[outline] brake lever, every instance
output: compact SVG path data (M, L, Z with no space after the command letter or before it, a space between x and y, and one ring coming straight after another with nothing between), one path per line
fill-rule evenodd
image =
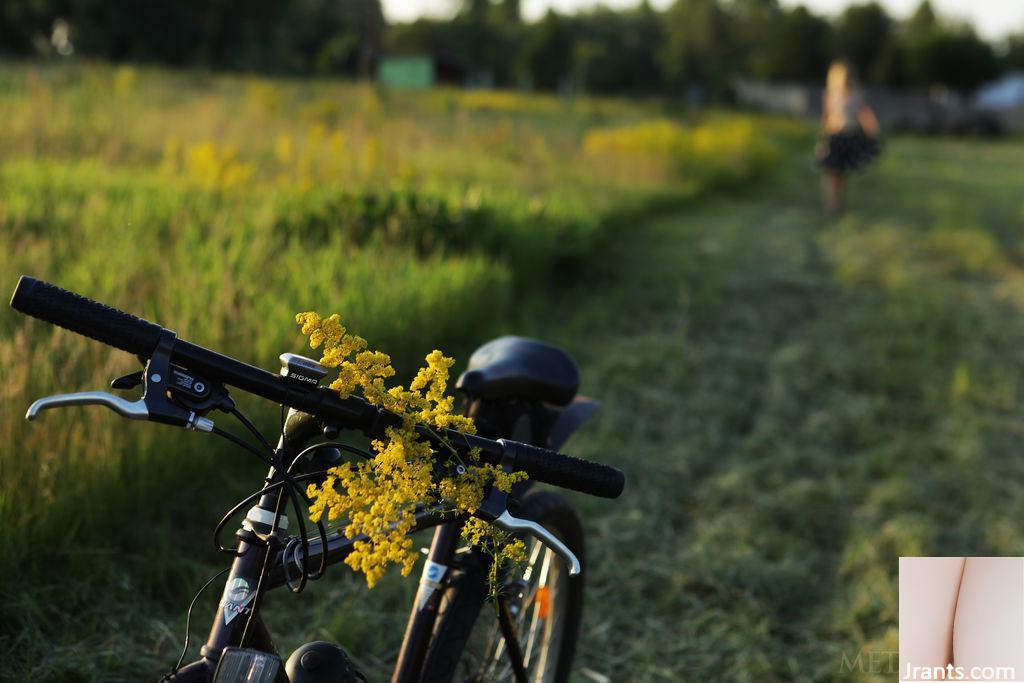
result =
M173 377L170 357L176 338L173 332L164 329L142 375L144 390L143 397L133 402L106 392L95 391L56 395L37 400L29 408L26 414L26 420L34 420L42 410L69 406L98 405L107 407L122 416L131 419L148 420L208 432L213 429L213 421L200 415L194 410L185 409L170 402L167 388ZM133 374L116 379L112 384L122 386L135 379Z
M530 534L553 551L567 563L570 576L575 576L581 573L581 563L574 553L554 534L537 522L512 516L507 509L508 494L493 487L487 497L473 515L509 533L525 533Z
M53 408L58 408L70 406L97 405L106 406L125 418L145 420L149 418L149 411L144 400L129 401L121 397L105 392L93 391L62 394L41 398L32 403L26 414L26 419L31 421L35 419L41 411Z
M581 573L581 565L578 558L560 539L540 524L535 521L513 517L506 509L501 515L494 519L491 523L498 528L510 533L524 532L532 535L552 550L569 565L569 576L575 576Z

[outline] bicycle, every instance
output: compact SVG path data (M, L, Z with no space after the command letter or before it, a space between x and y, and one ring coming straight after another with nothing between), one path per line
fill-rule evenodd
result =
M235 559L204 588L226 573L224 591L199 659L182 667L188 641L177 664L160 680L176 683L305 683L367 680L340 646L323 642L305 643L283 663L258 609L267 591L285 586L297 593L350 553L356 541L316 523L316 539L306 532L303 483L315 481L347 454L368 457L361 449L335 439L346 429L377 439L396 417L355 395L346 398L320 385L328 370L313 359L282 353L282 369L276 374L183 340L166 328L34 278L22 275L10 301L14 309L137 356L145 368L112 381L111 386L122 391L142 386L142 396L134 401L100 390L57 395L35 400L25 416L32 421L44 410L77 405L102 405L129 419L144 420L221 436L260 457L270 468L263 487L228 511L215 531L216 545ZM525 338L505 336L478 348L456 386L467 395L467 412L479 426L477 435L423 428L419 434L433 445L438 467L448 463L451 448L461 457L478 448L480 461L529 475L508 494L492 488L474 515L518 537L532 536L523 569L499 568L500 585L493 602L495 622L480 619L488 596L489 555L478 550L459 549L462 518L438 506L421 507L412 531L435 528L391 682L513 680L517 683L568 680L582 616L584 547L581 523L567 501L556 492L531 490L534 481L611 499L620 496L626 479L619 469L558 453L565 441L596 409L596 403L576 396L580 377L575 362L558 347ZM276 448L234 404L228 386L280 404L284 416ZM233 415L259 444L217 427L210 416L215 410ZM227 549L216 540L227 523L251 504L237 532L238 546ZM289 502L298 519L297 534L287 534Z

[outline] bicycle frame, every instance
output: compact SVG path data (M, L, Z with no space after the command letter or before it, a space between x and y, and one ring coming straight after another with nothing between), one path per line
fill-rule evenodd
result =
M196 683L212 681L221 654L226 647L247 647L279 655L271 636L259 614L260 603L265 592L286 585L289 575L297 573L300 564L310 567L319 566L326 553L326 566L338 564L350 554L359 538L349 539L340 531L327 535L326 549L320 538L310 539L308 555L304 559L299 550L286 557L286 549L269 544L250 543L241 537L207 640L201 651L202 658L184 667L165 679L174 683ZM435 530L390 683L414 683L419 680L431 642L461 537L462 520L440 510L418 512L412 533L430 528ZM290 424L278 444L279 462L291 463L305 443L317 434L312 421L299 421L295 427ZM499 597L498 614L502 634L509 646L506 650L519 680L526 680L521 651L503 600ZM532 422L518 421L512 432L527 441L546 440L549 431ZM270 514L283 504L284 489L280 487L261 496L258 506ZM565 410L562 441L584 421L571 410ZM278 477L272 467L266 480L269 484ZM296 566L290 574L286 565L289 561ZM480 406L471 405L471 413Z
M203 657L164 679L174 683L207 683L213 679L221 653L228 647L247 647L280 656L269 631L259 615L260 603L265 592L286 585L289 576L298 573L300 565L318 567L326 554L326 566L338 564L350 554L359 538L349 539L339 531L328 534L326 548L320 538L310 539L308 555L302 556L298 548L291 554L278 543L247 543L243 530L223 591L207 641L200 651ZM412 533L430 528L435 530L390 683L416 683L420 678L436 625L442 600L450 580L461 535L462 520L440 510L426 510L418 513ZM558 439L563 442L591 413L595 404L584 401L566 409L561 415L561 428L551 429L554 425L541 426L537 420L516 420L513 435L526 441L545 441L552 432L562 432ZM289 423L277 446L278 462L291 463L305 444L317 434L314 421L298 420L295 427ZM524 681L526 676L521 649L504 601L499 596L497 613L500 627L517 680ZM260 497L258 506L270 515L283 504L284 488L278 487ZM265 480L269 483L280 478L272 467ZM470 413L475 412L480 404L470 404ZM290 573L286 562L296 566Z
M202 658L180 669L164 679L176 683L196 683L212 681L221 654L226 647L247 647L279 655L271 636L259 614L260 602L267 591L287 584L288 569L285 562L301 563L302 555L298 550L287 558L279 543L251 543L242 538L238 542L237 553L224 584L224 589L206 642L201 651ZM413 683L419 679L435 625L448 568L452 566L461 534L462 521L438 509L419 512L412 532L436 527L423 577L414 602L391 683ZM326 549L319 538L310 540L305 566L318 566L325 553L327 567L341 562L351 553L358 538L349 540L340 531L328 534ZM265 494L259 501L259 507L268 511L276 510L282 504L283 488L278 488ZM297 446L282 437L277 449L284 463L297 454ZM272 467L266 481L274 481L276 473ZM437 574L428 577L427 571Z

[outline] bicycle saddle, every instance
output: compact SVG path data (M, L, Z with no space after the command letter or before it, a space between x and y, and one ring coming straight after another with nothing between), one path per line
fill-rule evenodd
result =
M505 336L493 340L478 348L470 358L467 370L458 379L455 387L468 394L485 398L507 398L516 397L540 400L557 405L566 405L572 401L579 387L579 370L575 361L562 349L542 341L516 336Z

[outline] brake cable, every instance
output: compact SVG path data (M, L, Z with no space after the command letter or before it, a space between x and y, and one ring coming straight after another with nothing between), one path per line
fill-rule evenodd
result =
M229 412L238 419L262 444L268 451L274 451L274 449L270 443L248 418L234 405Z
M183 643L182 651L177 662L169 673L162 677L161 682L177 674L187 653L190 640L190 632L191 614L197 602L200 597L212 583L230 570L230 566L219 571L213 576L197 591L189 605L186 615L184 645Z
M219 538L229 519L239 512L244 506L268 492L284 487L287 493L298 520L302 520L304 515L296 493L308 504L310 499L298 485L297 481L316 477L324 473L317 473L296 477L291 474L294 467L308 454L318 449L331 447L368 459L372 456L365 450L340 442L324 442L312 445L300 451L286 468L268 441L249 419L234 406L231 412L247 430L253 434L272 455L268 456L253 445L226 431L216 428L212 431L254 454L282 475L282 481L272 483L241 501L224 515L214 530L214 545L221 551L237 557L238 552L220 544ZM288 588L294 593L303 591L308 580L321 578L326 571L327 563L326 555L321 556L320 566L314 574L307 565L309 554L309 540L304 525L300 521L299 536L287 545L281 559L287 562L287 549L294 546L296 539L300 545L304 559L302 564L296 563L300 570L299 582L297 586L292 583L291 576L286 574ZM316 525L322 546L327 547L327 533L321 520ZM276 532L276 515L272 533Z
M269 457L247 442L229 432L213 427L211 432L229 440L259 457L271 467L275 473L279 474L287 485L284 489L292 505L298 520L303 520L303 512L296 494L301 495L308 505L309 500L304 491L298 487L290 473L290 467L286 468L274 449L269 449L271 453ZM252 423L241 415L240 411L236 409L231 411L249 431L253 432L269 448L269 443ZM299 522L298 529L304 555L308 557L309 542L304 523ZM298 588L291 588L293 592L298 593L304 589L308 579L308 572L303 572ZM276 534L280 508L280 497L275 510L274 523L271 530L271 534ZM326 531L318 523L318 531L323 543L326 543ZM219 541L215 541L219 548Z
M296 495L296 491L308 502L308 498L298 486L288 471L289 468L283 468L279 458L269 457L250 444L235 435L213 426L211 432L224 438L256 455L282 477L283 483L287 484L285 490L299 520L304 517ZM308 556L308 537L304 524L300 522L298 528L304 554ZM272 534L276 533L280 505L278 505L275 512L275 520L271 530ZM227 550L220 546L219 540L220 525L215 531L215 543L221 550ZM292 592L300 592L304 589L306 581L304 576L300 582L298 590ZM326 531L318 527L322 541L326 543ZM236 552L232 551L231 554L237 556Z
M281 488L287 483L283 480L271 484L246 497L227 512L218 523L214 532L214 544L217 549L223 553L238 557L237 550L223 546L219 542L220 536L230 519L240 512L244 507L265 494ZM308 479L313 479L327 473L326 470L317 472L309 473L294 477L295 481L300 481Z

